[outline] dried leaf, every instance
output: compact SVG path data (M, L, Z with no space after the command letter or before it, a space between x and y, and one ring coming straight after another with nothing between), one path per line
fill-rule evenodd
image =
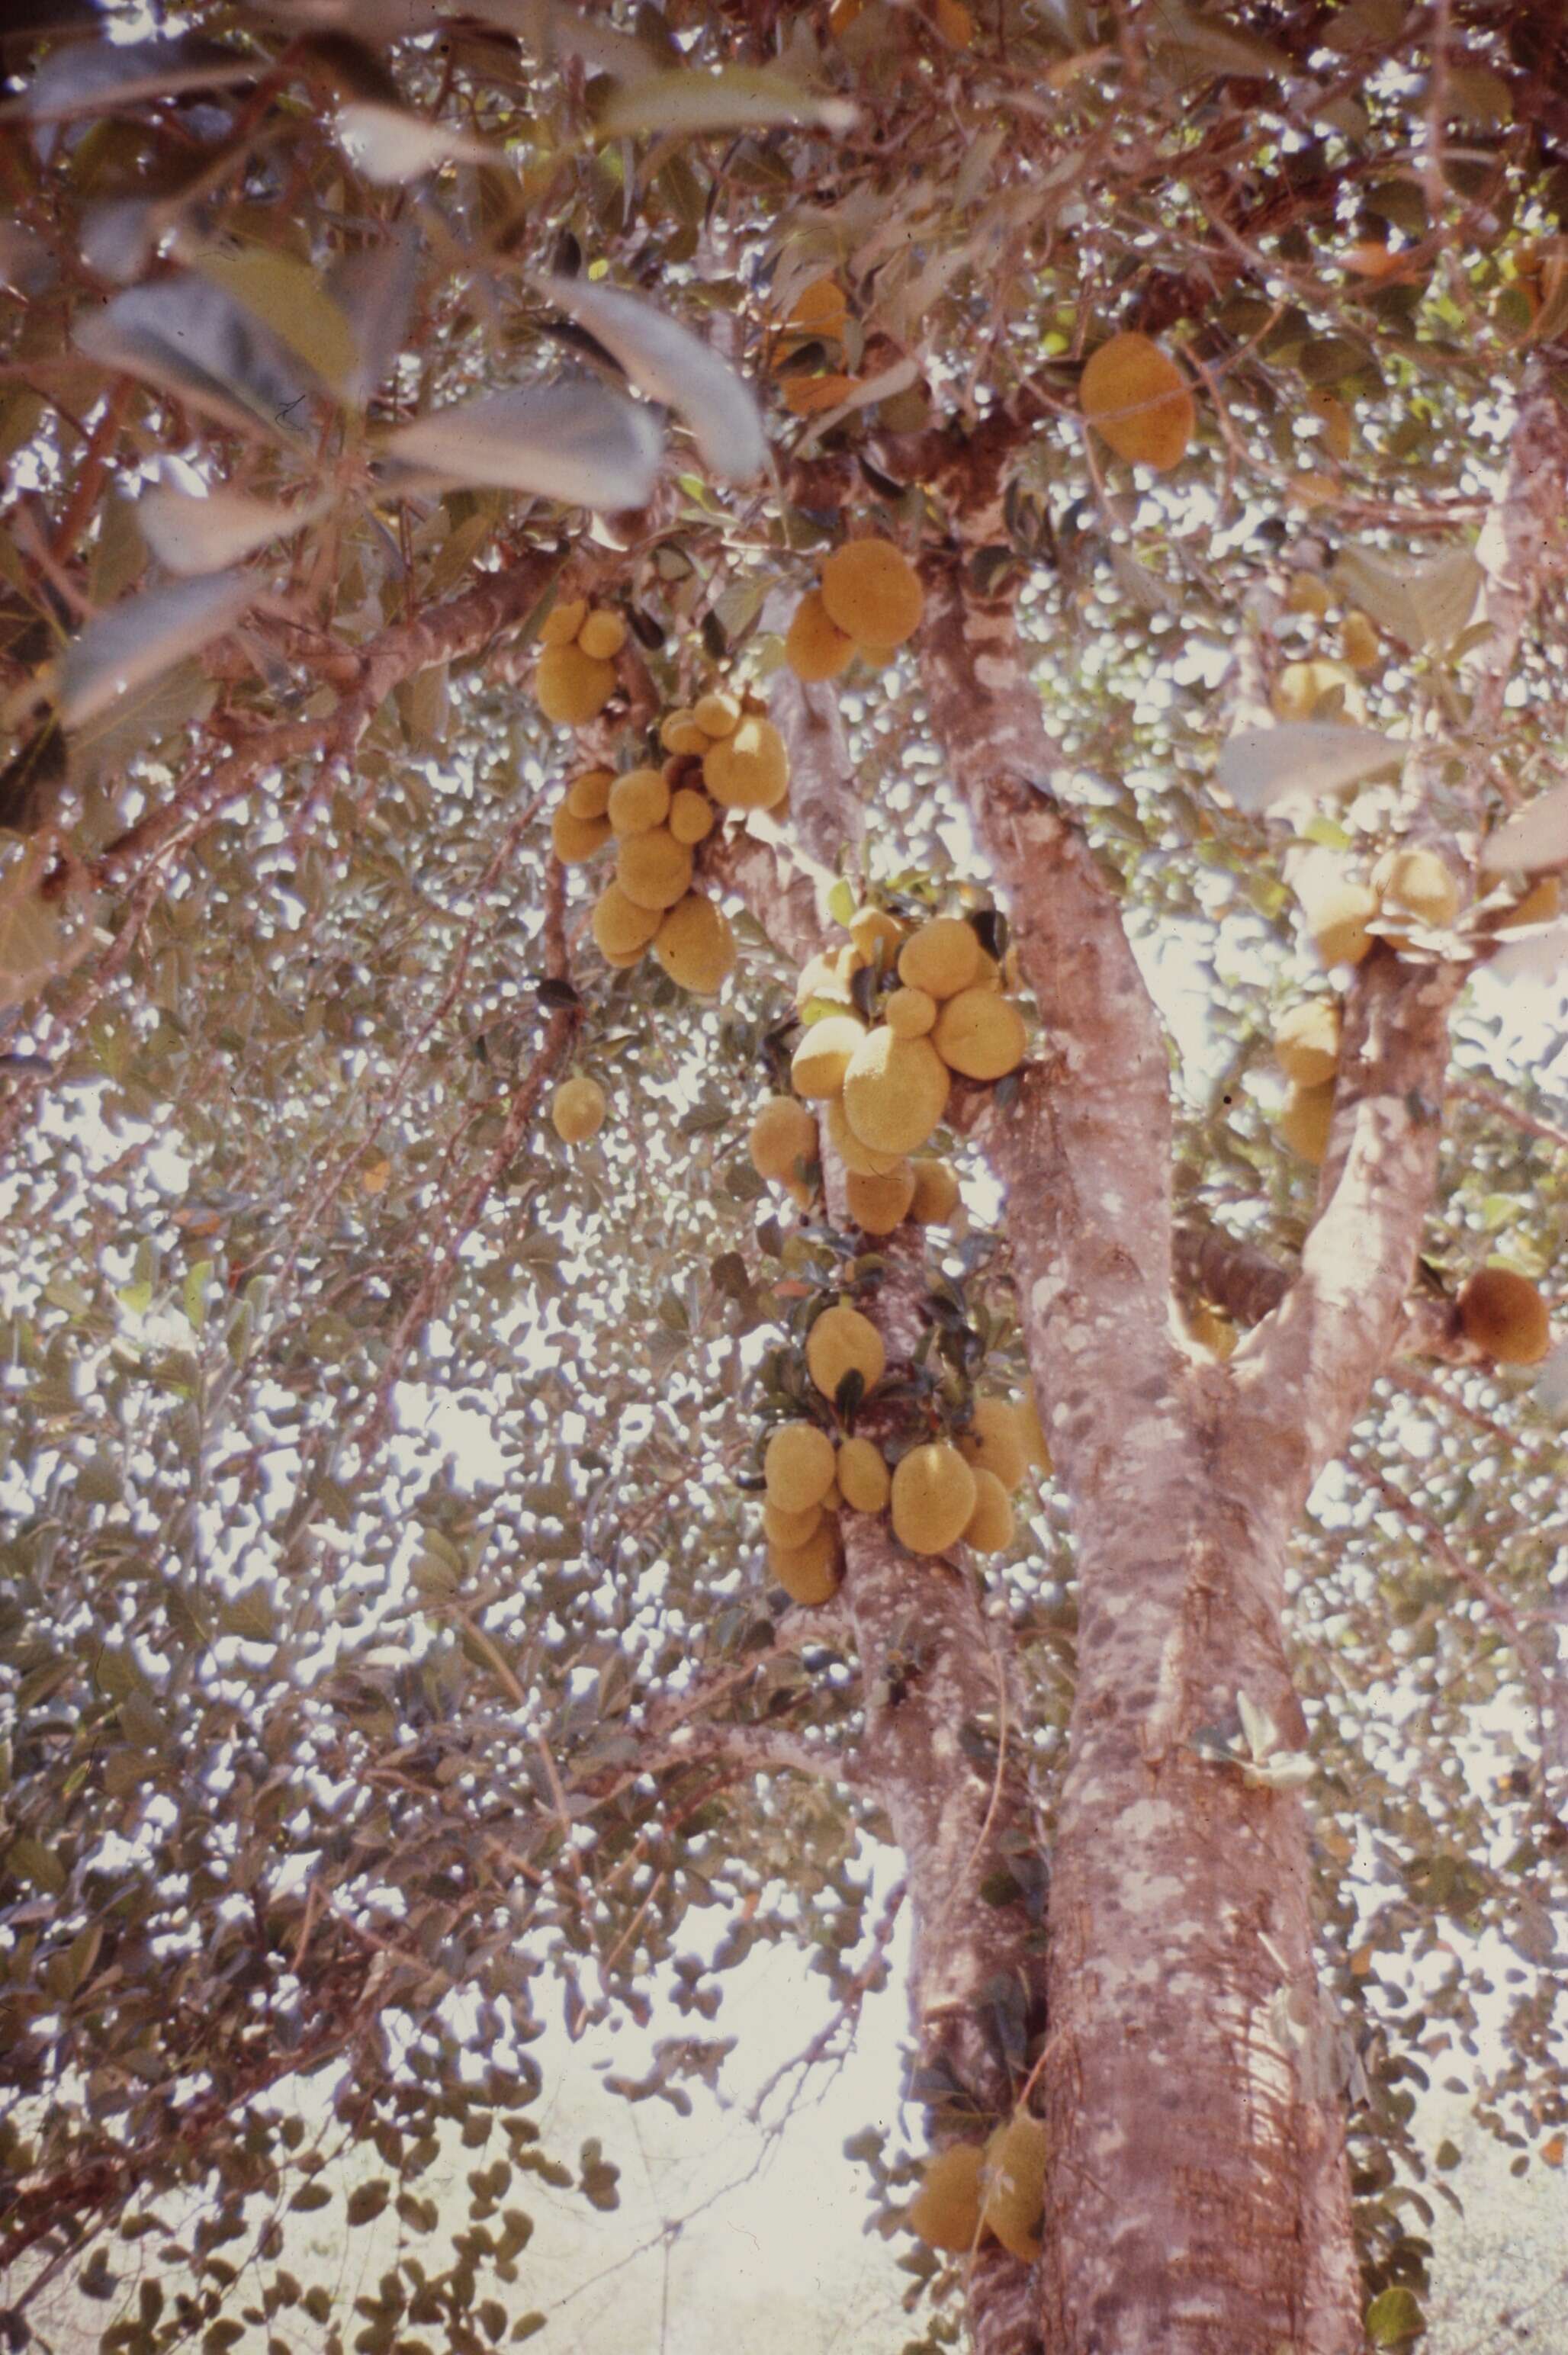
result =
M637 296L584 280L541 277L535 282L542 294L591 333L624 368L638 389L674 408L685 421L709 471L724 481L752 479L766 464L766 446L759 410L752 392L720 355L663 311Z
M389 434L381 445L383 455L465 485L500 487L606 512L642 506L651 496L662 451L662 437L653 414L591 379L575 379L481 397L448 407Z

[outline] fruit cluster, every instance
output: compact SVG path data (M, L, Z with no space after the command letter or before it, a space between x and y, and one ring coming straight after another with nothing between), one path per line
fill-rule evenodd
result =
M966 2141L950 2143L926 2161L920 2188L906 2211L909 2226L929 2246L952 2254L968 2254L989 2233L1022 2263L1032 2264L1040 2254L1038 2230L1043 2207L1048 2132L1043 2122L1022 2108L997 2126L984 2144Z
M829 555L823 565L819 584L803 597L791 622L784 645L785 661L801 680L814 684L840 675L857 654L876 667L885 664L919 626L923 612L923 591L914 568L895 544L872 538L847 541Z
M580 728L601 714L616 685L614 660L627 638L626 622L613 611L591 608L585 600L576 599L555 605L539 630L540 651L535 672L534 696L546 718L556 723Z

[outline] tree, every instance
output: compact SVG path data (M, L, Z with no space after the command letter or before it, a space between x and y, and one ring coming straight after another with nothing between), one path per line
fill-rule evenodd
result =
M642 2014L660 1970L703 2021L757 1940L805 1941L854 2017L868 1837L897 1843L913 1924L912 2083L936 2151L1040 2121L1044 2213L908 2260L935 2345L965 2317L983 2353L1351 2348L1413 2338L1446 2156L1420 2147L1413 2089L1459 2080L1524 2168L1563 2156L1554 1893L1563 1845L1561 1371L1528 1385L1563 1233L1556 875L1568 858L1559 739L1564 36L1552 6L902 7L269 5L190 7L163 37L55 5L6 34L5 725L8 1455L3 1668L17 1717L0 1866L10 2334L62 2275L113 2302L118 2245L146 2237L187 2286L108 2307L106 2346L144 2355L185 2339L469 2349L531 2331L519 2175L571 2180L529 2119L539 2005ZM942 1086L971 1222L858 1229L837 1129L769 1196L744 1137L812 1016L884 1005L885 969L829 960L868 907L890 941L956 915L1033 1025L1020 1068ZM690 866L742 951L719 997L598 953L561 796L587 771L698 773L668 715L733 689L785 748L788 811L720 810ZM755 1511L766 1436L784 1419L907 1448L975 1434L977 1395L1030 1396L1050 1461L1010 1549L912 1555L880 1510L836 1514L843 1578L824 1604L789 1602L764 1570ZM385 2173L354 2193L350 2227L396 2207L400 2262L357 2318L318 2312L282 2259L282 2216L322 2201L328 2145L280 2096L309 2078ZM811 606L821 663L793 634L833 555L857 539L902 550L922 591L908 633ZM876 1327L889 1377L813 1385L803 1353L817 1316L848 1300ZM470 2224L438 2255L419 2176L449 2131L480 2148ZM601 1083L608 1121L568 1147L549 1115L569 1074ZM695 2029L629 2097L722 2065ZM893 2231L916 2165L859 2145ZM1307 996L1290 1101L1267 1050L1275 1018ZM690 1908L731 1909L712 1970L682 1949ZM1186 1068L1166 1026L1183 987L1203 996ZM591 612L626 624L554 663ZM612 2202L614 2169L590 2149L583 2194Z

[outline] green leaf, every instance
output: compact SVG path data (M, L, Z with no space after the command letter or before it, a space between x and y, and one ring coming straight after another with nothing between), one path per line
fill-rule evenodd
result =
M5 1853L4 1865L8 1872L48 1895L59 1896L68 1887L69 1876L65 1867L54 1852L34 1838L24 1836L14 1840Z
M1369 2337L1376 2347L1399 2347L1424 2334L1427 2327L1422 2308L1413 2292L1402 2286L1382 2290L1367 2309L1365 2320Z

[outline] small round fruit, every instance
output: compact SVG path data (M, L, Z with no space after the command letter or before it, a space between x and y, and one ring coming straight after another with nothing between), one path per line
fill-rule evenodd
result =
M576 642L581 652L600 660L612 661L626 642L627 624L620 613L603 608L589 613L579 633Z
M594 768L581 773L570 784L565 799L566 805L577 818L586 820L605 817L608 813L610 794L616 781L614 772L605 768Z
M1288 1079L1307 1088L1332 1082L1338 1068L1341 1031L1340 1008L1334 999L1312 999L1290 1008L1282 1016L1272 1035L1275 1060Z
M792 1096L779 1095L765 1100L752 1120L747 1145L752 1167L762 1178L775 1182L785 1182L797 1175L797 1164L812 1164L817 1157L816 1124L805 1106Z
M568 1079L556 1089L551 1101L550 1118L558 1137L570 1146L594 1136L606 1116L607 1103L603 1089L591 1078L580 1076Z
M1544 1357L1552 1345L1548 1307L1535 1284L1522 1274L1499 1267L1486 1267L1467 1281L1459 1296L1459 1316L1466 1337L1498 1363L1531 1365Z
M962 1534L964 1543L978 1553L992 1554L1007 1551L1013 1545L1016 1532L1014 1512L1007 1488L997 1476L982 1467L973 1467L976 1496L976 1507Z
M850 918L848 928L851 943L862 961L869 964L880 961L883 971L890 973L894 969L899 953L907 933L907 928L893 915L871 902L857 909Z
M693 858L689 847L677 842L667 829L659 826L651 831L625 836L619 840L616 860L616 880L628 898L643 908L661 911L674 907L688 894L693 876Z
M984 986L960 992L943 1004L931 1039L937 1052L951 1070L976 1081L994 1082L1016 1069L1023 1060L1027 1043L1024 1021L1015 1002Z
M928 1038L902 1039L883 1025L867 1033L850 1056L843 1078L843 1106L847 1123L862 1143L879 1153L908 1154L922 1146L943 1120L951 1084L948 1068Z
M981 2232L981 2176L985 2159L984 2146L966 2142L951 2144L927 2160L920 2187L905 2213L908 2225L925 2245L952 2254L965 2254L975 2245Z
M885 1348L880 1336L869 1318L848 1305L837 1305L819 1314L807 1335L805 1354L808 1372L816 1390L830 1401L835 1401L845 1377L851 1372L860 1375L864 1395L872 1391L885 1369Z
M710 741L688 709L680 708L666 715L660 725L660 744L668 754L699 757L706 753Z
M774 808L787 794L789 780L787 754L783 737L770 720L751 713L741 719L731 733L712 744L703 761L703 779L713 800L724 807L748 809Z
M981 2181L984 2222L1019 2263L1033 2264L1040 2253L1037 2234L1043 2210L1048 2136L1044 2122L1021 2110L997 2128L986 2145Z
M790 1512L765 1499L763 1511L763 1534L771 1544L793 1549L805 1544L822 1525L825 1508L817 1504L801 1512Z
M927 1036L934 1027L937 1017L937 1001L923 989L901 986L889 996L881 1011L888 1027L902 1039Z
M824 562L820 593L829 620L856 644L890 648L905 643L919 627L925 602L918 574L902 551L891 542L871 538L851 540L834 550Z
M671 797L667 818L668 829L677 840L690 847L706 838L716 822L716 811L705 793L691 787L680 787Z
M645 909L630 900L618 883L612 882L596 902L592 920L592 937L603 954L609 962L635 961L652 942L661 921L659 911Z
M827 1518L813 1536L798 1548L768 1547L768 1561L772 1575L796 1604L816 1608L829 1601L840 1584L838 1542L836 1526Z
M960 1435L957 1444L970 1465L987 1470L1000 1480L1006 1492L1010 1494L1023 1483L1029 1465L1029 1450L1014 1402L1003 1398L981 1397L975 1401L968 1431Z
M794 1051L791 1068L792 1085L798 1095L810 1099L835 1097L841 1090L849 1063L867 1035L863 1025L855 1018L847 1014L830 1016L809 1026Z
M822 1504L835 1482L836 1458L834 1444L825 1431L802 1420L783 1424L770 1438L763 1457L763 1473L767 1499L782 1510L802 1513Z
M1129 331L1112 337L1092 355L1080 379L1080 403L1085 417L1118 456L1164 472L1175 466L1184 456L1197 427L1192 396L1178 364L1146 335Z
M915 1186L909 1216L919 1225L946 1225L960 1207L962 1198L958 1178L949 1164L938 1158L922 1158L911 1164Z
M670 805L670 789L660 769L645 766L635 768L617 778L609 794L607 813L611 827L618 837L649 832L665 822Z
M544 647L570 645L574 643L589 612L586 599L573 599L557 602L539 627L539 643Z
M941 1555L959 1541L975 1510L976 1492L974 1472L955 1447L943 1441L915 1446L898 1462L890 1486L893 1533L907 1550L923 1555Z
M1371 874L1371 887L1380 893L1385 909L1409 913L1424 925L1440 930L1451 928L1458 913L1461 896L1457 879L1439 854L1424 848L1410 847L1391 850L1379 860Z
M901 1161L892 1171L881 1176L849 1172L846 1179L846 1199L849 1217L865 1233L880 1237L891 1233L904 1220L913 1199L914 1178L908 1161Z
M798 678L806 683L820 683L838 676L848 666L855 651L854 641L830 620L819 591L813 589L802 598L793 616L784 642L784 659Z
M887 1506L891 1479L884 1458L872 1442L863 1437L852 1437L843 1442L837 1450L837 1483L843 1503L853 1511L877 1513Z
M712 690L699 698L693 709L693 718L709 741L726 739L734 732L741 719L742 707L738 698L725 690Z
M551 815L551 841L554 853L563 865L572 866L585 863L596 855L611 838L611 827L606 818L583 819L574 815L567 804L561 803Z
M1328 1156L1335 1092L1333 1082L1314 1087L1293 1086L1278 1124L1280 1136L1292 1150L1315 1167L1320 1167Z
M961 919L946 917L930 920L917 928L905 942L899 954L898 975L904 986L923 990L934 999L944 1000L975 986L979 978L981 946L974 929Z
M555 723L580 727L601 713L616 686L614 667L581 652L576 645L546 645L539 656L534 677L535 697L545 717Z
M1347 882L1334 886L1314 900L1307 911L1308 925L1317 951L1325 964L1359 964L1369 953L1373 940L1367 924L1379 911L1378 895L1367 885Z
M672 980L689 993L699 996L713 996L735 965L737 954L733 933L722 909L702 893L689 892L666 915L653 943L654 956Z
M1347 613L1340 628L1340 646L1343 658L1354 670L1360 672L1375 670L1381 665L1382 650L1376 628L1366 613L1354 609Z

